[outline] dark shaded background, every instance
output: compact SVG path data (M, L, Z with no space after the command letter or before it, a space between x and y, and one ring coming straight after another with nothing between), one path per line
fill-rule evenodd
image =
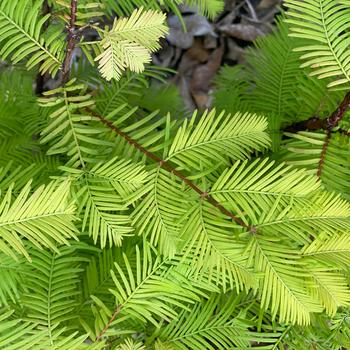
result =
M211 21L204 17L197 14L195 9L187 7L180 8L188 32L184 31L183 25L177 17L170 14L168 20L170 31L167 39L162 42L163 49L154 56L153 60L155 64L165 67L176 69L178 72L172 81L179 87L180 93L188 109L192 110L196 108L203 109L211 106L212 81L220 67L225 64L232 65L243 63L245 49L250 46L255 39L271 32L275 18L281 8L281 0L226 0L225 9L215 20Z

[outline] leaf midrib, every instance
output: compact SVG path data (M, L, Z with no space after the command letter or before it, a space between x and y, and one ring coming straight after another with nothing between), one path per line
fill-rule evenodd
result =
M43 51L57 63L60 65L62 65L61 64L60 60L49 51L36 40L32 37L25 31L15 22L3 11L0 10L0 14L10 23L21 32L31 41L38 47Z
M304 310L308 315L309 311L305 305L299 300L294 291L290 289L290 288L281 277L279 272L278 273L268 257L266 255L257 238L255 237L254 239L258 247L266 262L269 266L279 281L284 287L292 297ZM272 303L272 299L270 299L270 303Z
M169 342L169 343L181 340L189 337L193 337L194 335L204 333L202 332L207 332L211 330L224 329L228 329L232 328L235 329L236 327L236 325L234 324L230 325L224 324L226 325L220 326L221 325L205 328L203 328L194 332L189 333L182 336L177 337L173 339L166 341ZM228 322L232 322L232 323L234 322L230 321Z
M72 122L72 117L71 112L69 107L68 96L66 91L64 91L64 101L67 113L68 120L70 127L73 136L74 142L77 148L77 152L79 159L81 165L84 170L86 167L83 157L78 138L76 134L76 129L75 131L73 120Z
M307 221L322 220L327 220L325 219L331 220L335 220L339 219L342 220L346 220L347 217L345 216L307 216L309 217L290 218L279 220L277 220L265 223L259 224L256 225L257 228L262 227L274 225L280 223L285 223L299 221L303 221L303 222Z
M206 228L206 226L203 213L203 206L201 201L200 206L200 218L202 227L209 242L211 246L219 256L233 265L237 268L244 271L247 275L251 276L251 272L244 266L239 264L236 262L231 260L230 257L229 257L225 255L216 247L214 242L212 241L208 232Z
M223 142L228 140L240 138L244 138L248 135L253 135L259 133L263 133L263 131L259 131L258 130L254 131L248 132L242 134L230 135L230 136L217 139L209 139L209 140L194 144L187 147L181 149L173 153L166 158L165 161L169 161L171 158L175 157L179 154L193 149L209 145L210 144L219 142Z
M148 280L152 278L161 268L161 267L167 263L170 259L167 259L163 261L158 265L153 267L153 268L150 274L145 277L145 278L141 280L140 284L136 286L136 287L125 300L122 304L121 302L122 307L125 308L126 304L132 300L133 296L137 294L137 293L142 287L142 286L146 284ZM163 280L166 281L166 280L167 279Z
M348 81L350 81L350 77L349 76L344 69L342 65L334 51L333 48L332 44L329 38L328 32L328 28L325 22L324 12L323 5L323 0L319 0L320 10L320 14L322 22L322 25L324 30L324 34L327 41L328 46L331 51L331 52L339 67Z
M22 219L15 220L3 222L2 224L0 221L0 227L8 226L35 220L41 219L53 216L68 215L68 212L64 211L58 211L60 212L49 213L36 216L32 216Z
M251 190L231 189L221 189L223 190L218 190L207 192L210 193L212 195L223 193L239 193L237 194L243 193L256 194L265 195L278 196L289 197L293 198L298 197L304 198L305 196L306 195L288 194L290 193L280 192L271 192L260 190L262 191L256 190Z

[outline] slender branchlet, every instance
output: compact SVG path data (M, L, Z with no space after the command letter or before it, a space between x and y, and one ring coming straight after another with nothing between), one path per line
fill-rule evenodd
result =
M332 130L337 127L344 116L350 107L350 91L349 91L333 113L325 121L326 138L323 145L321 153L320 160L318 166L317 175L320 179L323 170L325 159L332 135Z
M131 145L139 151L143 153L148 158L156 162L162 168L180 178L183 182L200 195L200 198L208 202L216 208L222 213L226 216L230 218L237 224L248 230L250 232L256 234L257 232L256 227L248 225L242 220L224 207L207 192L202 190L190 180L183 174L179 171L174 168L169 162L162 159L155 154L149 151L128 135L114 125L112 122L96 113L92 110L88 108L88 112L99 120L110 129L115 133L123 138ZM109 328L121 310L122 306L118 305L113 314L111 318L106 325L97 338L96 341L99 341L103 335Z
M294 123L286 127L283 131L291 132L295 133L299 131L310 130L325 130L332 129L338 126L339 123L342 119L350 107L350 90L345 96L343 100L329 118L321 119L317 116L313 116L306 120Z
M337 133L339 133L345 136L350 137L350 131L340 128L338 128L334 131L332 132Z
M324 119L320 119L319 117L315 116L303 121L295 123L285 128L285 131L296 133L296 132L306 130L326 130L326 136L325 141L323 145L318 166L317 175L320 178L323 168L327 151L329 146L333 131L333 129L337 127L347 112L350 108L350 91L349 91L335 110L328 118ZM335 131L341 133L346 136L350 136L350 132L340 128Z
M78 0L71 0L70 11L70 18L69 23L67 29L68 30L67 37L67 44L65 57L63 62L62 75L62 85L66 84L69 80L70 76L70 70L73 53L76 43L77 39L76 32L76 24Z
M115 319L118 315L122 309L123 305L121 304L119 304L114 311L112 316L108 322L100 333L97 337L95 341L96 342L100 341L103 336L107 331L110 327Z
M337 127L339 123L345 115L348 110L349 110L350 106L350 90L345 96L343 100L339 105L337 108L327 120L327 129L333 130L332 129L336 127Z
M287 126L284 130L285 132L296 133L300 131L303 131L307 130L311 131L320 130L326 130L327 124L327 119L321 119L317 116L313 116L309 118L309 119L297 122Z
M179 178L187 185L200 195L200 197L210 203L226 216L232 219L236 223L252 232L256 232L255 228L248 225L245 222L225 208L216 200L208 193L202 190L190 180L183 174L171 165L169 162L162 159L155 154L149 151L133 139L128 135L115 126L112 122L89 109L88 112L99 120L118 135L125 139L128 143L154 161L162 168Z
M327 152L331 137L331 131L328 131L327 129L326 136L326 137L322 147L322 149L318 166L317 173L317 177L320 178L321 176L325 160L325 157Z

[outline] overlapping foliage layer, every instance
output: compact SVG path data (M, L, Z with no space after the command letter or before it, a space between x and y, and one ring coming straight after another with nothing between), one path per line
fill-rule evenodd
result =
M349 82L348 36L349 18L347 1L314 1L288 0L286 18L279 22L274 34L259 40L248 53L246 66L223 68L216 80L213 111L180 114L173 94L167 101L151 101L156 110L150 112L144 103L155 82L163 84L166 70L149 66L151 53L159 48L159 39L167 34L164 9L179 13L178 4L196 5L205 15L214 16L224 7L220 0L194 1L84 0L2 0L0 4L0 57L9 64L1 68L0 100L0 349L117 349L121 350L226 349L331 349L350 348L350 301L349 278L350 238L350 183L348 113L350 101L345 89ZM39 85L42 74L55 78L57 88L33 92L33 80ZM88 42L84 38L85 29L94 30L97 40ZM72 51L81 49L83 57L72 66Z

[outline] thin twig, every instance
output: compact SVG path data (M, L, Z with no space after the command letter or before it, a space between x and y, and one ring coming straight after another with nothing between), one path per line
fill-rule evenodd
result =
M350 90L345 96L343 100L329 118L326 119L326 138L322 148L320 159L318 166L317 175L320 179L324 166L325 158L331 140L332 134L332 130L337 127L339 123L345 115L348 110L349 110L350 106Z
M292 124L285 127L283 131L292 133L296 133L300 131L311 130L311 131L320 130L325 130L326 128L327 123L326 119L321 119L317 116L313 116L306 120L300 121Z
M230 218L239 225L247 229L252 233L256 233L256 229L254 226L250 226L244 223L241 219L237 217L225 208L208 193L202 190L198 187L184 175L173 167L170 163L162 159L155 154L149 151L128 135L115 126L112 122L96 113L90 109L86 110L93 116L99 119L101 122L118 135L125 139L128 143L151 159L157 163L162 168L173 174L179 178L192 189L199 194L201 198L205 200L211 204L219 210L225 215ZM96 341L99 341L109 328L115 319L122 309L122 305L118 305L109 321L96 339Z
M328 129L332 129L338 126L339 123L345 115L348 110L349 110L350 106L350 90L345 96L343 100L337 108L328 119Z
M68 27L67 40L67 45L66 52L63 64L62 73L62 85L66 84L68 82L70 75L70 69L72 58L73 52L76 44L77 38L77 36L75 32L76 28L75 21L76 23L77 12L78 0L71 0L70 11L70 19Z
M331 137L331 131L327 131L326 138L323 144L319 162L318 167L317 173L317 177L320 178L321 176L324 165L326 155L330 141Z
M340 121L342 120L346 113L350 108L350 90L345 96L334 112L326 119L321 119L316 116L314 116L304 121L298 122L291 125L284 129L286 131L295 133L299 131L306 130L326 130L326 137L322 149L318 166L317 175L320 179L323 169L326 155L330 142L334 128L338 126ZM347 131L340 128L334 132L339 132L346 136L350 136L350 132Z
M337 129L332 132L335 133L339 133L345 136L350 137L350 131L340 128Z
M343 100L329 118L321 119L317 116L313 116L306 120L294 123L286 127L284 131L297 133L295 132L306 130L327 130L330 128L332 129L338 126L339 123L349 109L350 107L350 90L345 96Z
M248 225L224 207L207 192L203 191L184 175L179 171L174 168L169 162L162 159L155 154L149 151L142 146L128 135L115 126L114 126L112 122L101 116L90 109L87 111L92 115L97 118L105 125L112 130L118 135L124 138L128 143L154 161L162 168L173 174L179 178L187 185L200 195L200 197L208 202L215 207L222 213L226 216L230 218L236 223L252 232L256 233L256 228L252 226Z
M95 341L96 342L98 342L110 327L113 322L122 309L122 304L119 304L116 308L112 316L104 328L97 337Z

